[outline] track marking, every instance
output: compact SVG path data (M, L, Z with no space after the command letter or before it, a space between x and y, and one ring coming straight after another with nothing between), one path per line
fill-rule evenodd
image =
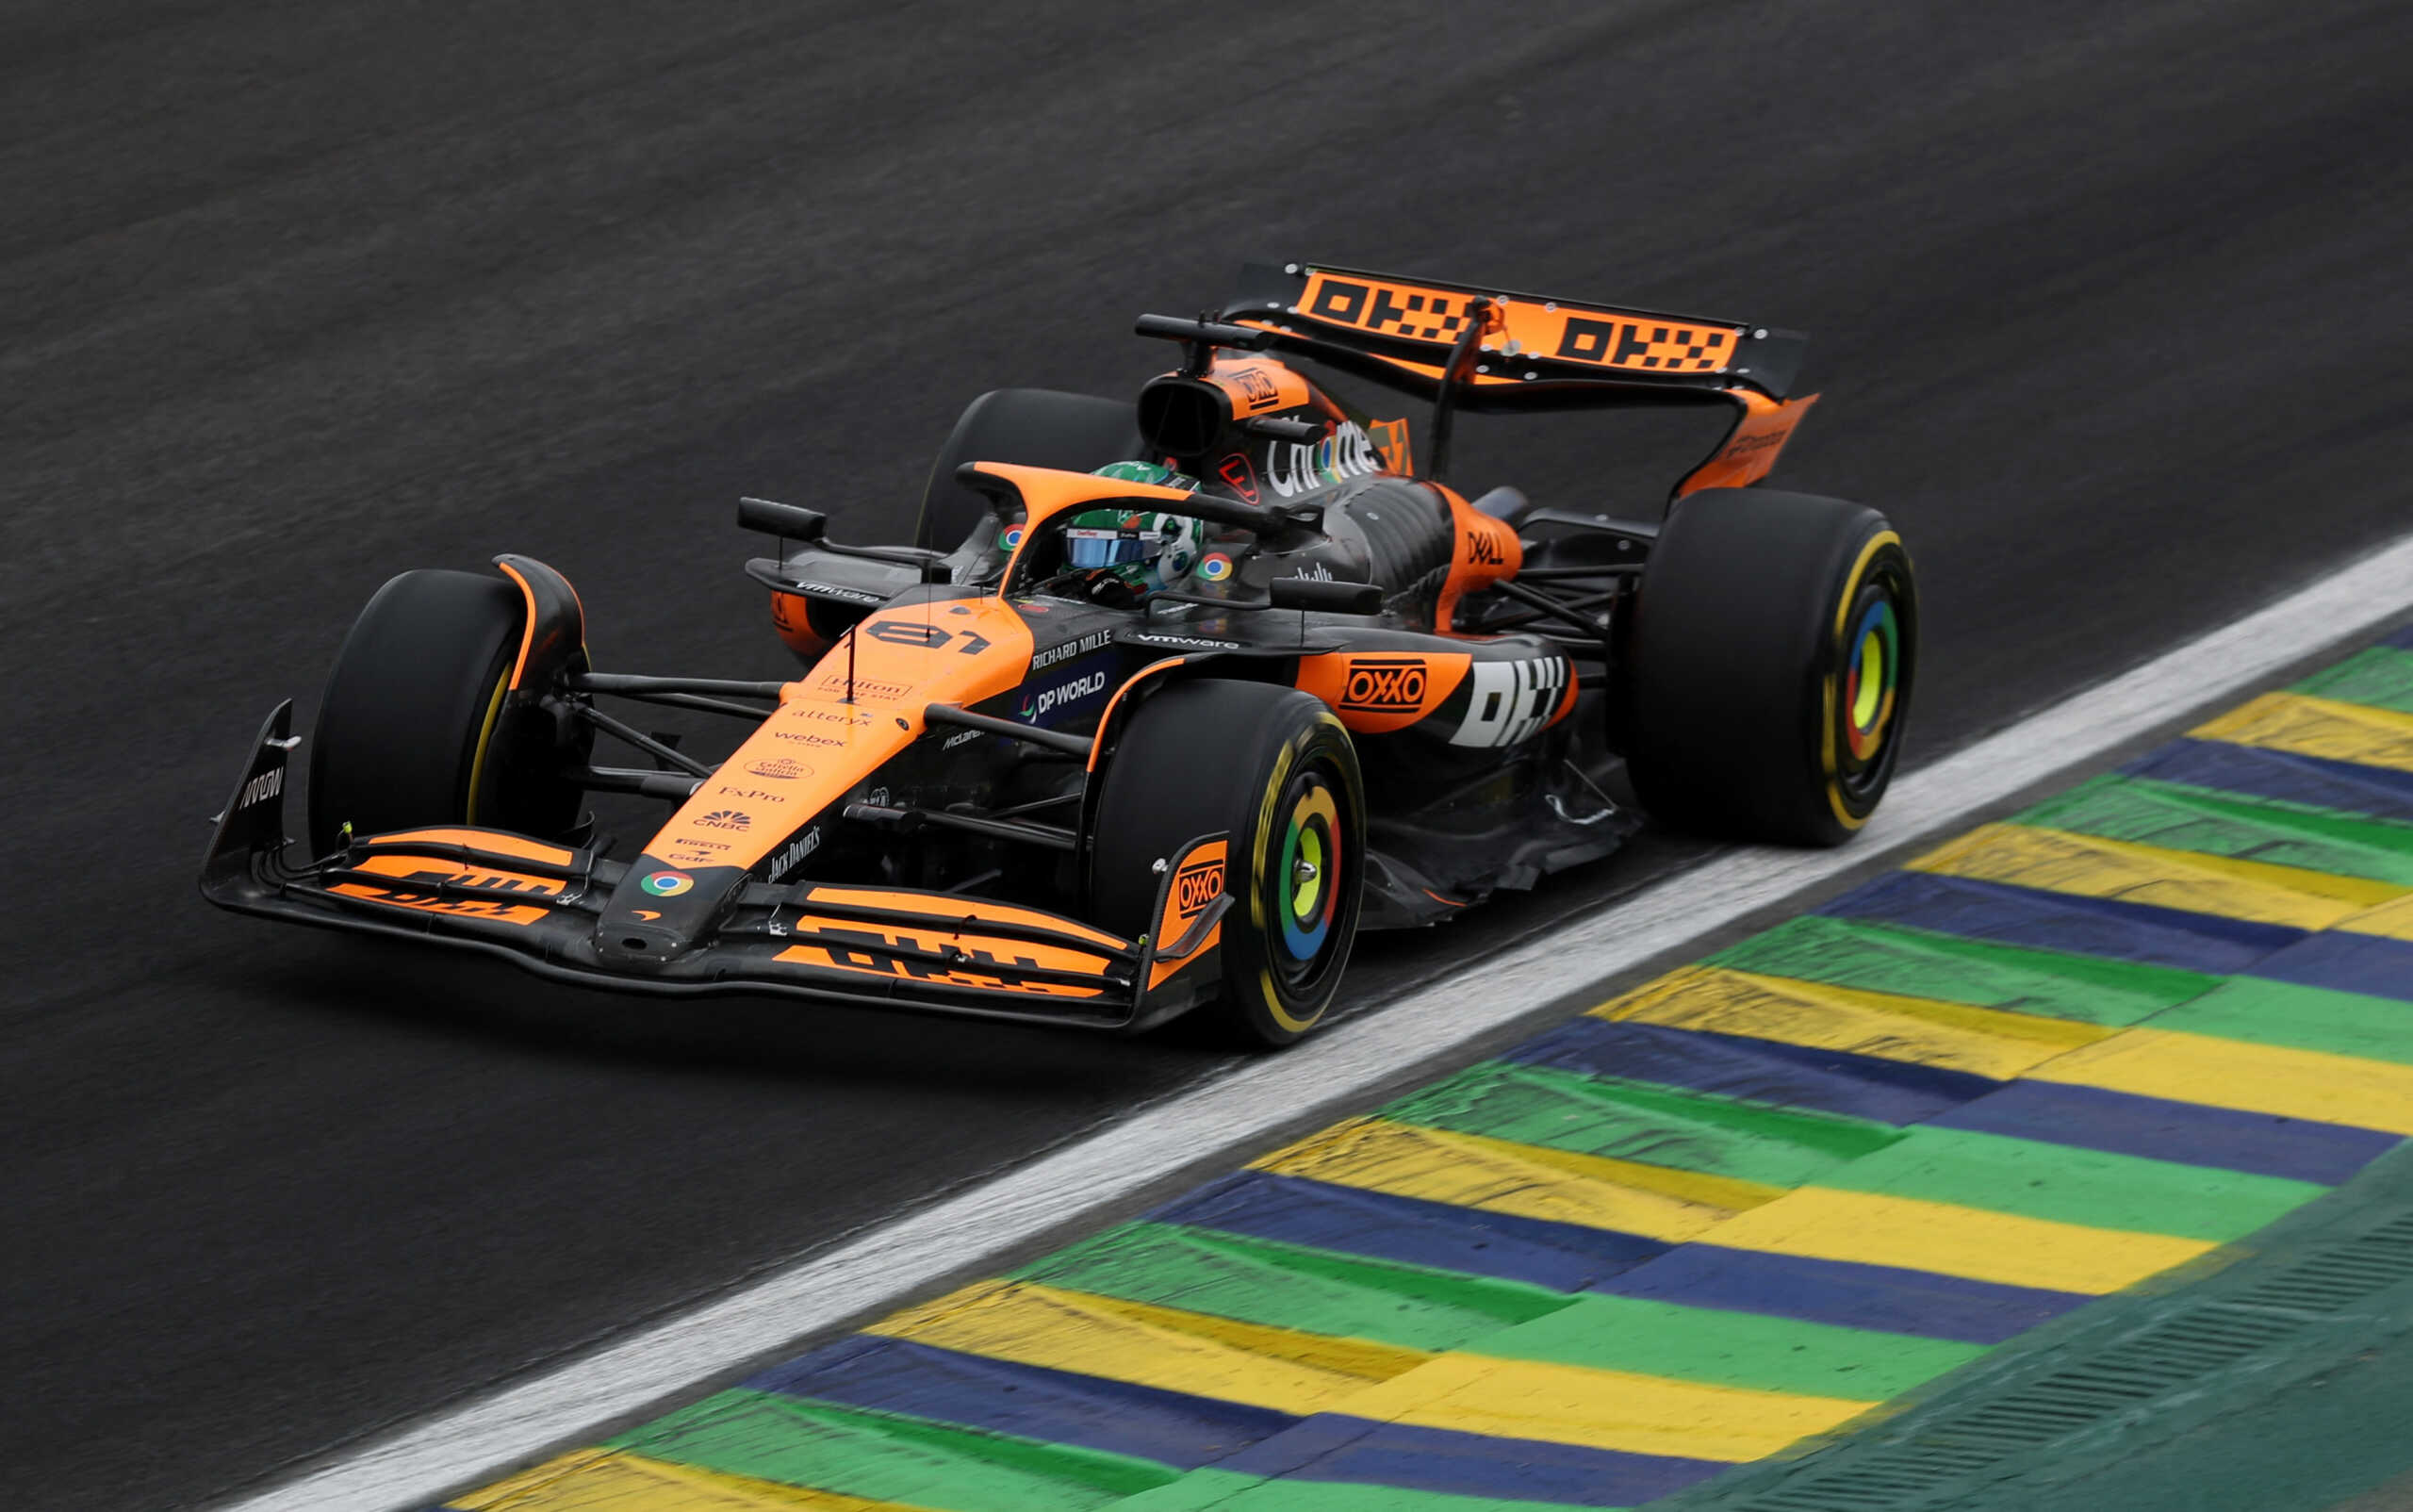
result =
M1966 816L2413 608L2413 535L2312 585L1900 780L1857 842L1835 852L1737 848L1600 912L1575 919L1424 987L1379 1012L1348 1018L1298 1047L1146 1108L1032 1162L538 1375L469 1401L225 1507L227 1512L313 1512L424 1506L455 1487L508 1471L592 1429L885 1305L1272 1129L1363 1096L1408 1066L1514 1022L1540 1007L1962 821Z

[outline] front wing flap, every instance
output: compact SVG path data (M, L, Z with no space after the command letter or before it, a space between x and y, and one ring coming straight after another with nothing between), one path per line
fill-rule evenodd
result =
M813 882L745 884L709 937L666 960L606 962L596 947L616 921L607 916L625 863L500 830L457 826L353 838L335 856L298 861L284 830L283 801L293 738L289 700L271 713L217 828L200 882L205 899L236 912L388 937L444 944L501 956L537 975L606 990L673 995L747 992L1114 1030L1144 1029L1193 1006L1210 994L1220 972L1218 923L1232 900L1221 891L1222 834L1194 839L1160 876L1153 917L1182 926L1131 941L1044 910L928 891ZM1200 896L1197 856L1216 856L1215 896Z

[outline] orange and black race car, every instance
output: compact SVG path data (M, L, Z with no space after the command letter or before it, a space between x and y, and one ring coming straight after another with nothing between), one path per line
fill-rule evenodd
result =
M780 543L748 566L803 670L785 682L609 673L591 668L572 586L533 559L498 556L501 575L406 571L371 598L338 654L311 737L305 844L286 834L290 702L273 712L223 813L201 880L211 902L273 917L470 946L576 983L667 994L749 990L1129 1031L1202 1006L1256 1043L1289 1043L1326 1014L1359 929L1421 926L1616 848L1636 821L1615 800L1618 770L1661 822L1745 838L1817 845L1847 839L1877 807L1894 769L1913 678L1916 614L1910 559L1881 515L1843 501L1758 487L1813 397L1789 395L1805 339L1766 328L1300 264L1251 266L1220 319L1140 318L1139 333L1180 342L1184 360L1128 401L1007 388L971 403L939 456L911 545L840 545L812 510L747 499L738 522ZM1446 480L1456 413L1719 405L1733 423L1653 519L1543 506L1504 486L1470 498ZM747 731L726 758L705 762L605 711L623 698L727 715ZM1285 361L1302 358L1431 402L1417 456L1407 419L1362 413ZM630 855L598 842L583 799L594 792L647 795L675 811ZM639 752L647 765L604 764L598 736Z

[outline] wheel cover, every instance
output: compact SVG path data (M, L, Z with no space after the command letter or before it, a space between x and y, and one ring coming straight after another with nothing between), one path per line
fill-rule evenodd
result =
M1879 792L1890 772L1904 692L1902 684L1907 668L1901 580L1890 563L1881 562L1862 580L1841 620L1847 627L1838 649L1844 664L1843 686L1834 710L1837 750L1836 777L1845 792L1857 801Z
M1298 773L1287 784L1275 811L1285 827L1279 848L1279 866L1260 882L1271 895L1279 945L1275 964L1286 984L1296 988L1315 977L1336 942L1334 925L1344 888L1345 867L1354 862L1347 855L1339 807L1327 776L1319 764Z
M1871 584L1847 643L1854 648L1847 678L1845 702L1847 764L1864 764L1876 755L1888 732L1895 706L1899 661L1898 625L1893 605L1878 584Z

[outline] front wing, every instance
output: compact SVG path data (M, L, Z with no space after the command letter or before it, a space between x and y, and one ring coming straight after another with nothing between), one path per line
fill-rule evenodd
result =
M1042 910L937 892L811 882L745 885L710 937L667 961L606 964L596 946L625 863L507 832L461 826L353 839L337 855L297 862L284 828L284 797L293 738L288 699L264 724L250 764L222 814L200 879L204 897L223 908L265 917L486 952L543 977L607 990L673 995L746 992L1130 1032L1160 1023L1209 996L1220 976L1221 922L1233 898L1221 889L1224 835L1199 836L1163 868L1152 914L1158 930L1131 941Z

